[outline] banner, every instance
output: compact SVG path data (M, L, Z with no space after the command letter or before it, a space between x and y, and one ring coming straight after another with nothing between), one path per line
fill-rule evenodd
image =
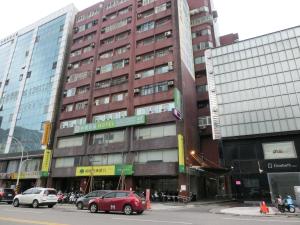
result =
M178 149L179 165L179 171L180 173L184 173L185 171L185 166L184 151L184 144L183 135L179 134L178 135Z
M117 176L122 174L122 169L124 175L132 175L133 173L133 167L132 165L124 164L125 165L119 164L121 165L113 165L97 166L93 166L77 167L76 170L76 176Z
M48 173L51 165L51 161L52 151L48 149L45 149L44 152L43 161L42 163L41 176L46 177L48 176Z
M20 179L36 179L41 177L41 172L39 171L32 171L28 172L21 172L19 178ZM11 173L11 179L17 179L18 177L18 173Z

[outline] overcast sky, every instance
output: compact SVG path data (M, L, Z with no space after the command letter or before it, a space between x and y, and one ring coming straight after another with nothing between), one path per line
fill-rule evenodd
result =
M218 0L214 0L215 6L218 12L219 18L218 17L220 32L221 35L229 33L239 33L241 40L290 27L300 25L299 13L300 5L300 0ZM1 0L0 15L0 39L1 39L18 30L73 2L78 9L81 10L100 1L98 0Z

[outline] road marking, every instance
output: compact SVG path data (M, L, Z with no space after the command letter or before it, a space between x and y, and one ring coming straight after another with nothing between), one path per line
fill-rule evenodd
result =
M0 221L5 221L18 223L29 224L47 225L69 225L67 224L62 224L53 222L43 221L29 220L19 219L8 217L0 217Z
M43 212L35 211L25 210L27 211L23 210L21 212L21 210L7 209L2 209L2 211L12 212L16 213L14 212L23 213L30 213L43 214Z
M187 225L193 224L188 222L168 221L152 220L141 219L137 219L123 218L111 218L114 220L123 220L132 221L145 222L158 223L162 223L177 224L189 224Z
M248 219L244 218L246 219L238 218L224 218L222 219L229 220L245 221L265 222L270 222L285 223L296 223L300 224L300 220L289 220L291 221L285 220L276 220L272 219L268 220L264 219Z

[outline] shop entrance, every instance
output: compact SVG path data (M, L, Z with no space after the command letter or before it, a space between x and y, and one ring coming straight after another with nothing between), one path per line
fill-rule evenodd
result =
M277 195L281 195L282 197L286 197L286 195L291 195L295 200L295 196L294 187L296 186L300 186L300 172L291 172L287 173L268 173L268 179L271 195L273 202Z

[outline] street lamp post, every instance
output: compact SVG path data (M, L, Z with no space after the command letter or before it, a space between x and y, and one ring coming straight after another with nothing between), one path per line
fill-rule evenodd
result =
M18 187L20 178L21 168L23 164L24 148L21 142L16 138L12 136L8 136L11 138L16 141L21 148L21 156L20 165L19 163L17 178L16 187ZM27 158L24 162L28 160L28 156L27 154Z

